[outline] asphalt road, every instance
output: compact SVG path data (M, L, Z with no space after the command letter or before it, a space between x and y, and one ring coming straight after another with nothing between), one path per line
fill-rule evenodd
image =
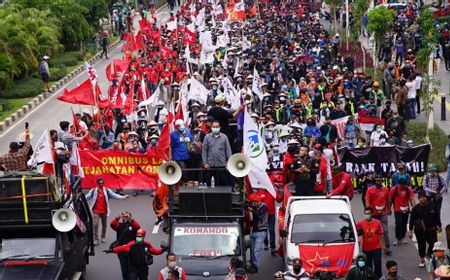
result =
M60 95L62 91L58 91L46 101L0 136L0 153L5 153L8 149L9 142L14 141L23 130L25 121L29 123L35 138L31 141L35 143L45 128L58 129L58 123L62 120L71 121L70 107L76 112L81 110L80 106L68 104L56 100L56 96ZM132 197L127 201L111 201L112 214L108 222L122 210L132 211L134 217L148 233L147 239L158 248L161 240L168 237L160 230L157 234L152 234L155 218L152 208L152 198L146 193L136 197ZM114 254L106 255L100 251L107 249L110 243L115 240L115 233L109 228L107 234L107 243L96 246L96 255L90 258L90 263L87 270L87 279L121 279L119 261ZM427 279L426 270L418 267L419 260L415 244L411 241L406 245L392 248L394 254L390 257L383 256L383 263L389 259L395 259L399 264L399 272L407 279L413 279L417 277ZM271 256L269 251L264 251L261 271L257 274L252 276L251 279L266 280L273 279L273 273L282 269L282 261L280 257ZM110 60L103 59L93 65L98 74L102 91L106 91L108 86L104 71ZM154 256L154 263L150 268L150 279L157 279L157 272L165 266L165 256ZM358 221L362 216L362 204L359 194L352 203L353 214ZM445 194L442 213L444 226L450 223L449 210L449 194ZM87 78L87 74L85 70L66 86L70 89L76 86ZM118 59L123 57L119 48L110 53L110 58ZM390 235L392 239L394 231L393 217L390 217ZM165 19L168 15L167 8L159 14Z

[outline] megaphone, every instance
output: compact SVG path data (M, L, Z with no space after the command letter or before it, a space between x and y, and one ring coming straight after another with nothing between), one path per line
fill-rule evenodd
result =
M235 177L245 177L250 172L251 166L251 162L249 157L241 153L239 153L232 156L231 156L227 163L227 170Z
M58 210L53 214L52 220L52 224L54 228L60 232L68 232L73 229L76 225L77 221L77 217L76 213L72 210L67 208L63 208Z
M170 161L163 164L158 168L158 172L159 178L161 182L167 185L173 185L179 182L182 176L182 172L180 167L177 163L173 161Z

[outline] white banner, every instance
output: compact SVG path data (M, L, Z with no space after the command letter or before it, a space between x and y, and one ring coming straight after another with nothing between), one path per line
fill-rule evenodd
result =
M49 163L53 163L52 148L50 142L50 138L48 129L45 129L42 135L39 139L35 146L34 151L30 159L27 163L29 167L35 167L40 163L44 162Z

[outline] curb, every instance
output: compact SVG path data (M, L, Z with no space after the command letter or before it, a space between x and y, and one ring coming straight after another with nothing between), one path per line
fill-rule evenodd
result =
M0 123L0 136L10 127L18 121L24 117L43 102L49 97L65 86L66 84L70 82L77 76L85 70L84 64L78 67L71 72L63 78L56 82L50 89L53 93L42 93L36 96L29 102L20 108L10 116ZM87 62L92 65L97 62L100 58L100 53L96 53L93 57L86 61ZM115 49L121 44L121 40L118 40L110 45L107 51L111 51Z

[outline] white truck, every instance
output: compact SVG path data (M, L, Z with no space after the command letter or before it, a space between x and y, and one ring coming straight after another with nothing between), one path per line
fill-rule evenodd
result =
M324 196L304 197L297 197L293 196L288 199L285 209L284 224L284 230L280 233L284 246L284 258L286 269L292 272L292 263L294 259L298 258L302 260L303 268L310 274L311 278L320 277L325 273L330 274L335 278L344 277L350 268L353 260L359 252L358 241L358 237L353 216L351 210L350 202L347 196L334 196L328 199Z

